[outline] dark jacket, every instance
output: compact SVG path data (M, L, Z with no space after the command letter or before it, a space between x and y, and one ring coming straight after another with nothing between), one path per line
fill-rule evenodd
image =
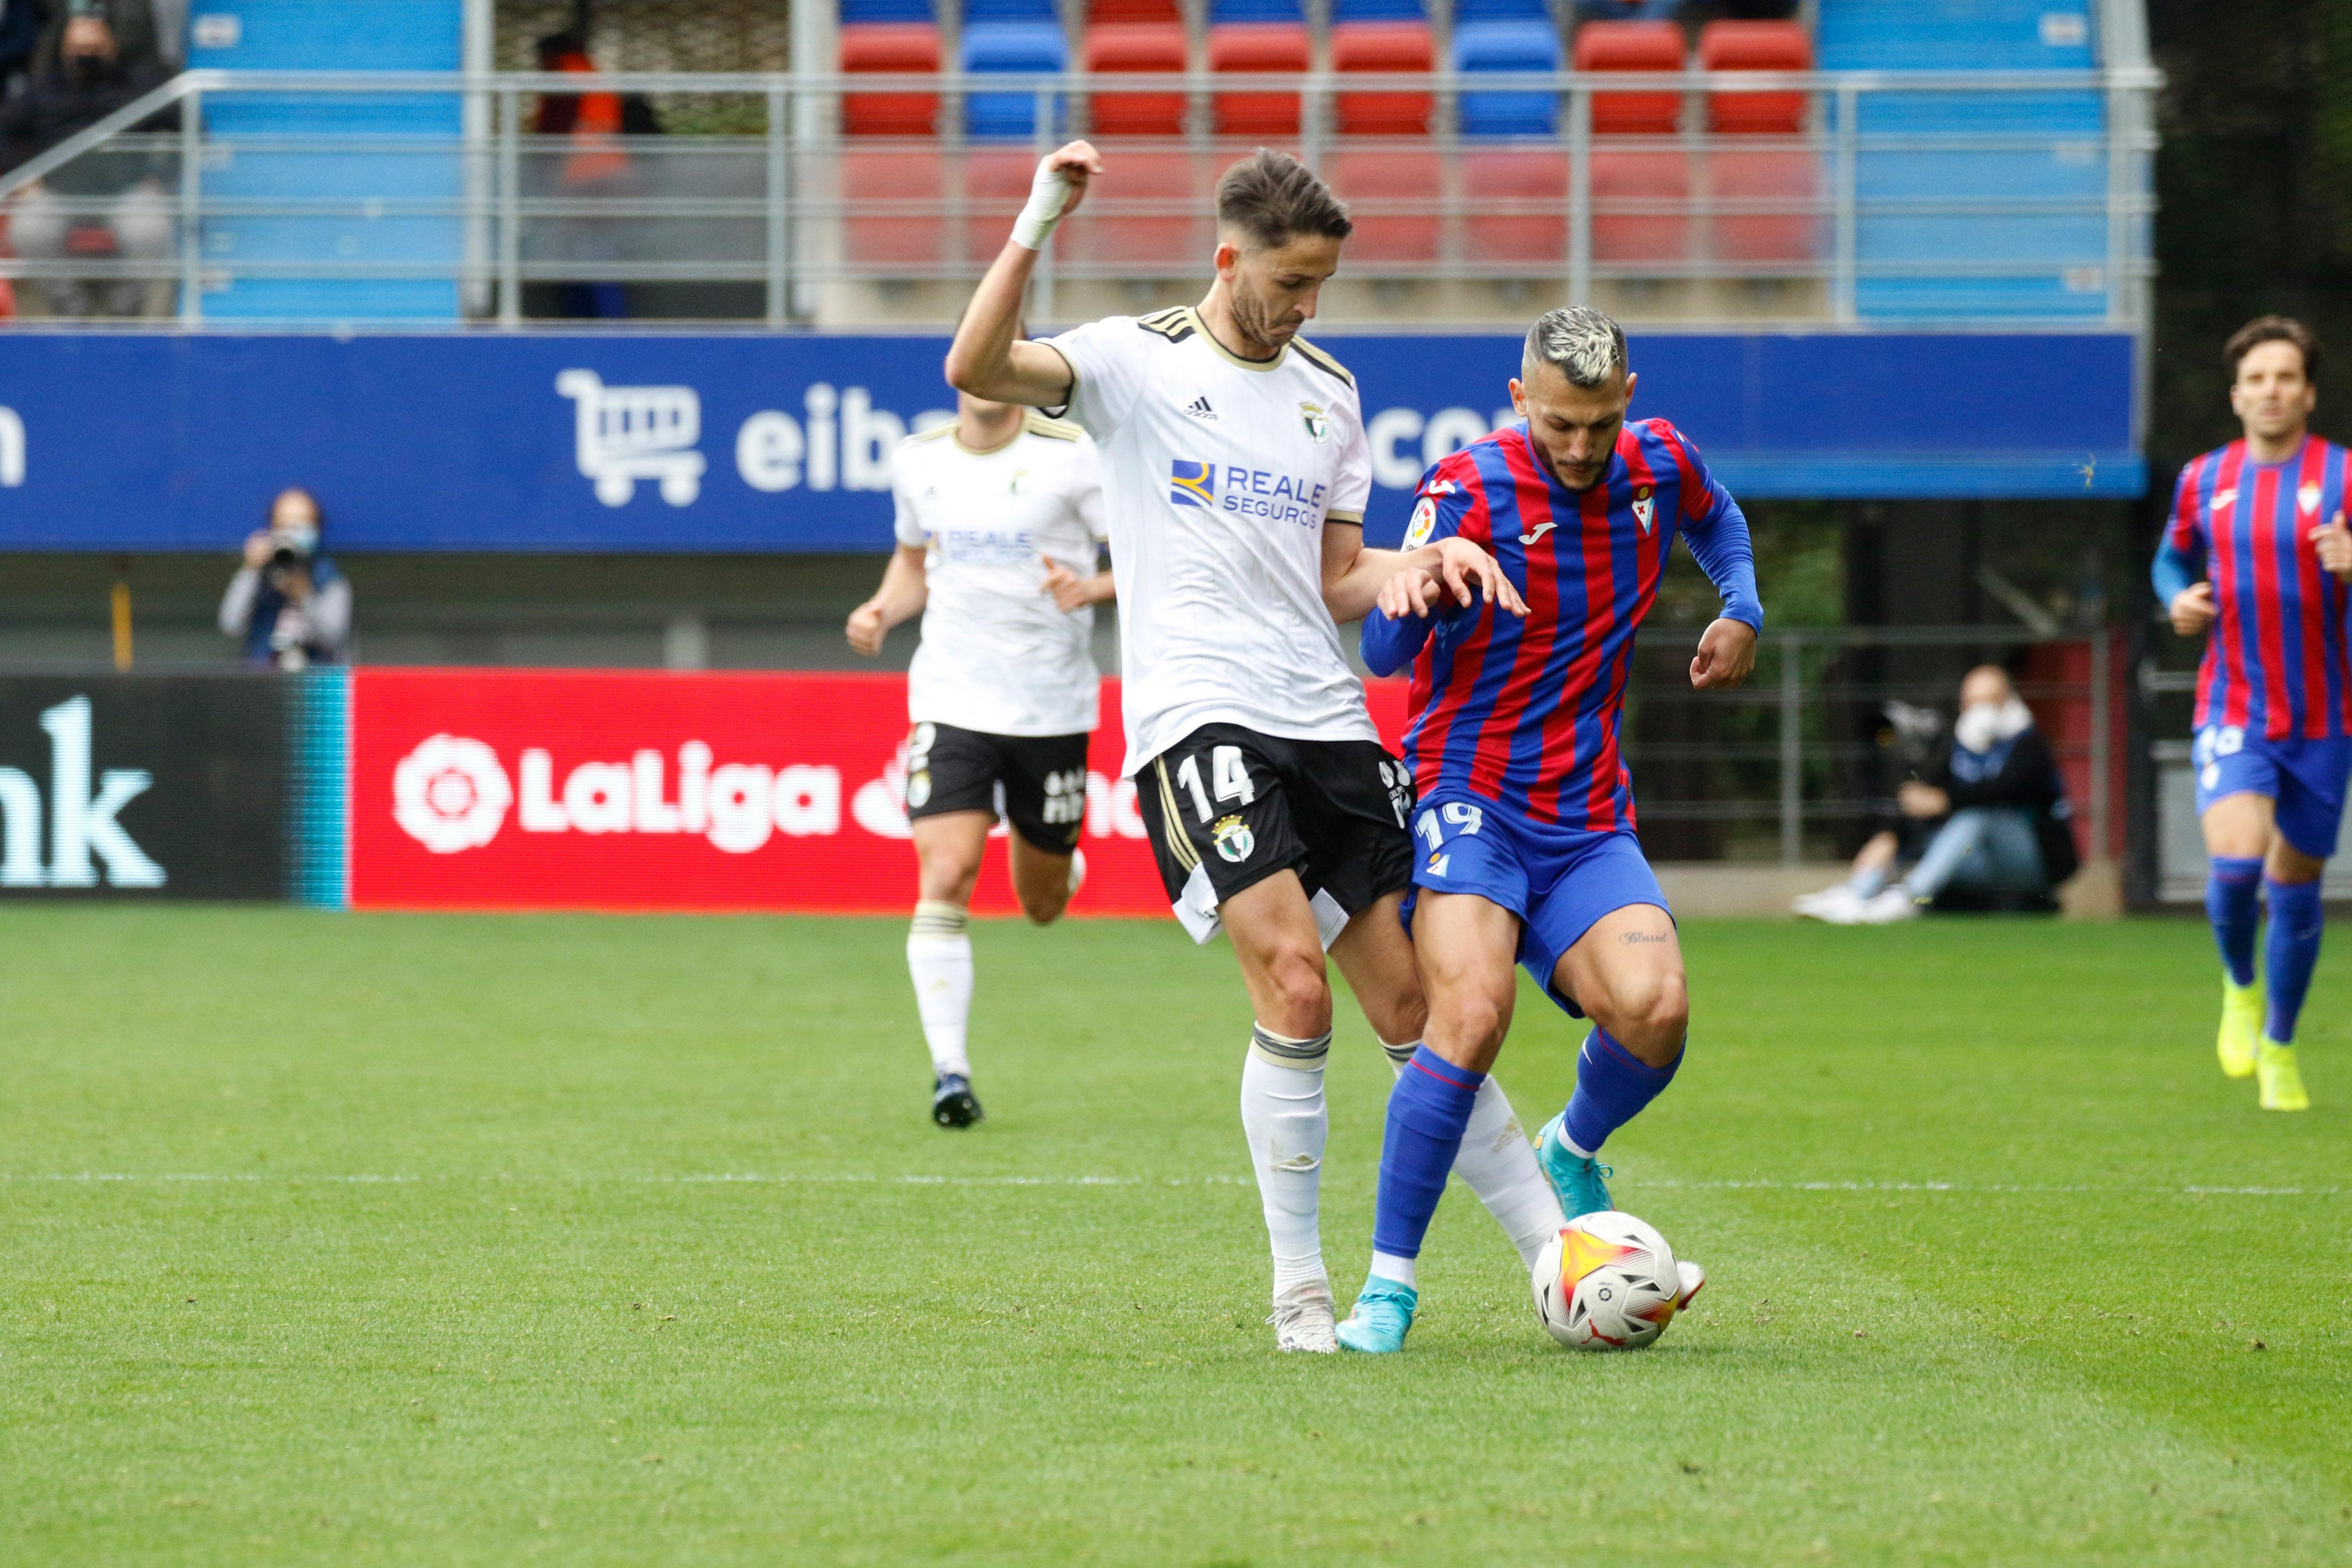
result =
M1946 792L1955 811L1977 806L2021 810L2032 815L2045 874L2053 888L2079 868L2079 856L2071 828L2072 806L2048 745L2038 728L2030 727L1983 753L1963 752L1948 735L1940 742L1923 773L1921 781Z
M0 110L1 166L14 168L120 110L169 79L159 64L118 62L91 82L77 82L56 69L37 74L19 96ZM112 195L148 177L167 178L171 158L155 153L107 152L82 156L52 173L46 183L62 195ZM176 131L180 123L180 110L173 104L143 121L135 129L149 132Z

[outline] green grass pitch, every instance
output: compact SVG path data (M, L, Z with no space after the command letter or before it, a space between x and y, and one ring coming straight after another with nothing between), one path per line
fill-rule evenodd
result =
M991 1121L970 1135L933 1129L895 921L342 917L264 910L13 907L0 925L0 1560L9 1563L2320 1563L2352 1558L2351 948L2324 958L2304 1037L2314 1112L2266 1117L2211 1061L2215 961L2192 921L1941 923L1867 931L1693 922L1693 1054L1673 1091L1612 1146L1619 1199L1711 1268L1710 1292L1647 1353L1580 1356L1545 1340L1501 1237L1458 1185L1443 1206L1422 1269L1427 1310L1402 1357L1277 1358L1264 1326L1265 1246L1233 1108L1248 1018L1229 957L1157 922L982 927L973 1047ZM1324 1233L1344 1301L1367 1256L1385 1064L1342 1000ZM1530 1126L1570 1087L1574 1035L1530 995L1499 1072Z

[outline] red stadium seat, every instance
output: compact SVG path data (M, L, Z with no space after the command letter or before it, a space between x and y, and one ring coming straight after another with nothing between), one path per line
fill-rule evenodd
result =
M1002 249L1030 192L1037 156L1028 145L972 145L961 153L961 194L964 197L963 251L968 261L983 264L993 260Z
M1679 71L1685 68L1685 41L1680 26L1671 22L1587 22L1576 34L1572 64L1576 71ZM1679 126L1681 94L1669 92L1594 92L1591 101L1592 130L1601 134L1674 134Z
M1260 73L1305 75L1311 68L1311 48L1307 28L1297 23L1225 23L1210 27L1208 42L1210 71L1219 77ZM1230 137L1293 137L1300 133L1300 95L1295 90L1267 92L1216 92L1212 100L1216 134Z
M1112 23L1149 22L1181 25L1184 16L1177 0L1094 0L1087 9L1087 25L1091 27Z
M1089 73L1181 74L1188 68L1187 40L1182 24L1171 22L1121 22L1092 26L1087 33L1083 59ZM1092 96L1092 133L1098 136L1176 136L1183 134L1186 94L1176 92L1101 92Z
M1433 262L1440 258L1443 231L1444 161L1438 153L1423 150L1362 150L1334 153L1325 167L1336 193L1348 204L1355 229L1347 247L1351 262Z
M1700 33L1699 63L1706 71L1810 71L1814 65L1810 41L1801 25L1790 21L1719 20L1708 23ZM1707 100L1709 129L1717 133L1795 135L1803 131L1807 96L1801 92L1711 93Z
M1056 233L1062 255L1071 260L1125 264L1167 262L1172 273L1195 271L1214 250L1207 184L1192 153L1102 143L1105 173L1092 181L1081 210Z
M1462 257L1474 263L1503 261L1541 263L1548 268L1565 265L1568 245L1569 169L1566 155L1545 149L1499 150L1465 152L1461 163L1465 205Z
M1628 152L1597 151L1591 154L1592 237L1591 255L1596 261L1617 263L1680 263L1689 257L1691 226L1687 210L1692 194L1688 156L1679 152ZM1650 203L1666 209L1654 212L1608 212L1612 203Z
M1434 46L1427 23L1408 21L1340 22L1330 29L1331 69L1339 73L1423 74L1433 70ZM1336 94L1336 129L1340 135L1427 135L1434 102L1433 94L1409 91L1343 91Z
M1825 191L1822 159L1808 151L1775 149L1732 150L1711 148L1706 160L1706 185L1711 200L1770 205L1783 210L1749 214L1716 214L1710 221L1711 249L1717 259L1751 263L1801 263L1822 259L1828 252L1828 225L1817 207Z
M859 264L936 266L945 258L940 216L947 194L943 159L936 151L872 152L850 150L841 156L840 176L846 212L846 258Z
M919 23L845 24L840 30L840 69L845 73L937 74L941 67L941 42L936 26ZM939 100L934 93L848 93L842 100L843 131L850 136L929 137L937 133Z

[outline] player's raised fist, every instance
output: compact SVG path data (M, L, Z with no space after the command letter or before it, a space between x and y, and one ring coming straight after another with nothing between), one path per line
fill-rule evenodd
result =
M2168 618L2176 634L2185 637L2200 636L2218 616L2210 582L2200 582L2184 590L2171 600L2168 607Z
M851 613L846 625L847 640L855 652L869 658L879 654L888 629L881 605L877 598L862 604Z
M1046 569L1042 581L1041 591L1054 599L1057 607L1064 612L1074 612L1092 603L1087 584L1065 563L1046 558Z
M1691 667L1690 679L1695 689L1737 688L1747 679L1754 668L1758 635L1755 628L1741 621L1720 617L1710 624L1703 635Z
M2315 543L2320 566L2340 580L2352 581L2352 529L2347 529L2343 513L2339 510L2326 525L2310 530L2308 537Z
M1103 172L1104 165L1098 152L1082 139L1064 145L1040 162L1034 175L1031 194L1015 224L1013 236L1014 242L1031 250L1041 249L1057 224L1079 207L1091 177Z

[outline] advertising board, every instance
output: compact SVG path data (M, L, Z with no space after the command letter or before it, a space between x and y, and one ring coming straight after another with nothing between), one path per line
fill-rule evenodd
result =
M917 874L903 805L907 689L900 676L361 668L351 675L350 903L362 909L750 910L900 913L912 907ZM1130 784L1115 776L1123 756L1118 681L1107 680L1090 756L1083 838L1088 878L1071 910L1078 915L1167 915L1168 908ZM972 907L980 914L1014 911L1002 841L992 843ZM1378 681L1370 687L1376 720L1392 741L1402 722L1403 684Z

